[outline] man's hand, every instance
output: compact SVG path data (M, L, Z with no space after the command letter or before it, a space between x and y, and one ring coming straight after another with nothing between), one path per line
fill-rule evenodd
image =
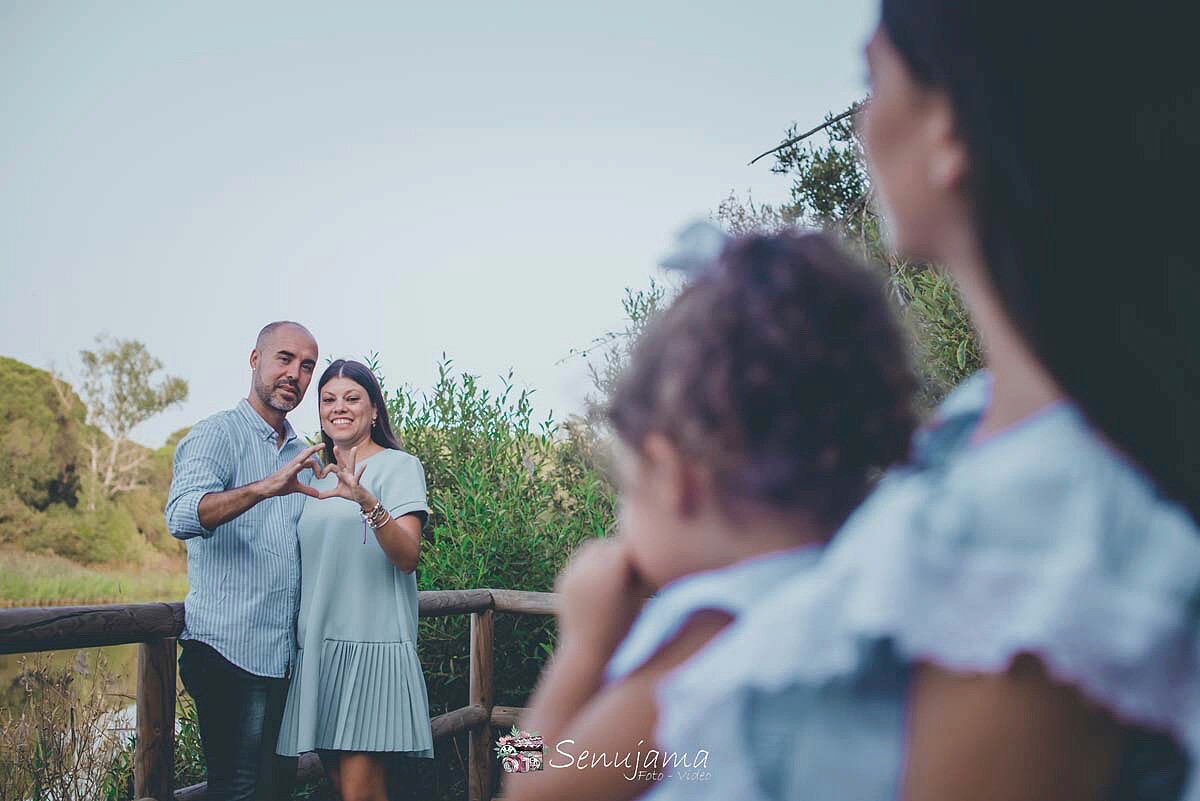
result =
M312 470L315 475L322 476L323 467L313 458L316 453L324 448L324 444L317 444L306 449L275 472L254 484L263 498L285 495L298 492L316 498L320 498L320 493L314 488L303 483L299 476L304 469Z
M211 532L217 527L239 516L266 498L297 493L319 498L319 493L316 489L301 482L299 476L300 472L306 469L313 470L319 477L323 468L312 458L324 445L316 445L308 448L274 473L258 481L228 491L207 493L198 501L197 516L202 527Z

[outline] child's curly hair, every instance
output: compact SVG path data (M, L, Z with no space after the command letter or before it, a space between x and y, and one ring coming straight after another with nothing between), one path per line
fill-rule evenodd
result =
M915 423L914 380L905 341L879 280L847 256L824 234L749 235L727 244L714 268L697 278L646 331L614 393L608 415L619 437L636 449L652 431L665 435L684 455L707 467L724 500L756 502L807 516L831 533L864 498L878 472L905 457Z

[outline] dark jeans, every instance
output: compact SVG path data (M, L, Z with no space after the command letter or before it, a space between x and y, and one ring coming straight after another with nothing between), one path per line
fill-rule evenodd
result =
M275 748L288 689L288 679L262 677L247 672L231 663L212 647L196 640L182 640L179 663L182 682L195 701L201 738L207 767L209 801L287 801L295 781L297 759L275 756Z

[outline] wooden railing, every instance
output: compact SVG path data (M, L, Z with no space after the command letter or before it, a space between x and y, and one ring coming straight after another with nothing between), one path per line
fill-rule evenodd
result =
M183 627L182 603L147 604L11 609L0 609L0 654L8 654L129 644L139 644L136 697L135 798L159 801L199 801L207 796L205 783L175 790L173 786L176 685L176 639ZM465 731L470 732L467 773L469 801L492 801L492 726L511 727L523 709L493 705L493 616L495 612L535 615L555 614L555 594L507 590L473 589L418 592L420 617L471 614L468 705L432 718L431 723L435 740ZM305 780L321 773L320 761L311 752L300 759L298 780Z

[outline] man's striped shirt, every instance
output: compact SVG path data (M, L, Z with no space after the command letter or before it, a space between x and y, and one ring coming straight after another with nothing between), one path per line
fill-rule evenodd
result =
M298 607L300 580L298 524L306 496L298 493L263 500L239 516L208 531L199 522L197 507L203 495L238 488L270 475L299 454L306 446L287 422L284 446L278 447L278 433L244 399L233 409L215 414L195 425L177 446L174 462L174 475L165 512L169 532L187 543L189 591L185 600L185 624L181 639L199 640L213 647L232 663L253 674L278 678L290 674L295 652L295 619ZM302 481L311 481L311 473L301 472Z

